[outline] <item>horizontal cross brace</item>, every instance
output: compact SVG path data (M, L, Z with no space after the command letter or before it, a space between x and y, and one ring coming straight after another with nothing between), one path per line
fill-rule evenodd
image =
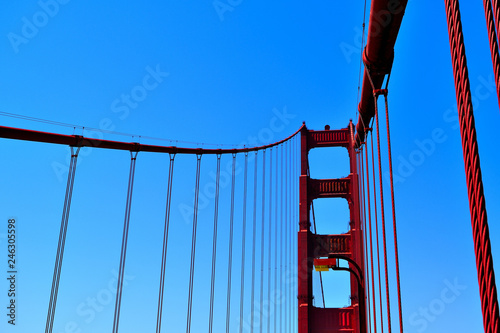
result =
M353 318L354 314L354 307L340 308L319 308L313 307L311 313L311 319L312 329L309 330L312 332L333 333L344 332L354 332L354 322Z
M319 147L348 147L349 143L349 132L348 128L344 128L346 129L334 130L315 131L309 130L308 133L308 150Z
M351 255L351 234L341 234L339 235L314 235L313 242L314 249L313 253L315 258L324 257L328 257L334 254L341 254L349 256Z
M333 179L315 179L309 178L309 191L310 199L323 198L334 198L336 197L347 198L350 192L350 179L348 176L347 178Z

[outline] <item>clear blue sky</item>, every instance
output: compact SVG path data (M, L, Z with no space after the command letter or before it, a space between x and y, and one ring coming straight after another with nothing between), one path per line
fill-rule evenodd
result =
M43 0L6 3L0 14L1 81L0 111L137 135L193 142L178 145L202 146L195 143L260 144L284 138L295 131L304 120L310 129L345 127L356 115L363 2L359 1L344 2L260 2L220 0L227 10L219 13L212 2L188 3L179 1L121 2ZM399 36L390 87L390 104L400 249L400 259L406 332L481 332L482 324L460 137L456 127L455 96L443 1L410 1ZM72 332L64 326L73 324L83 332L110 332L113 318L113 301L102 305L93 317L86 304L88 297L104 296L118 264L129 163L129 153L84 149L79 160L54 333ZM1 140L0 248L5 253L5 222L14 216L19 222L19 290L18 325L13 329L2 314L0 332L40 332L44 327L65 186L68 158L68 148L42 144ZM156 300L168 156L139 154L127 262L128 283L124 292L121 332L154 330ZM500 119L494 85L482 4L462 1L462 12L493 251L498 269L500 257L499 203L500 198L494 126ZM177 162L174 195L169 263L166 318L174 332L184 331L191 227L181 208L192 204L195 158L183 157ZM212 205L200 212L200 246L195 287L195 332L205 331L210 253ZM346 153L326 150L325 155L311 154L311 169L314 177L339 177L347 175ZM2 117L2 125L70 134L84 134L113 140L138 141L137 137L113 135ZM225 305L225 261L227 250L225 245L220 251L220 278L217 283L215 331L222 331ZM323 227L346 232L347 219L344 204L335 201L333 206L318 204L318 219L323 221L340 211L338 219ZM330 283L326 288L328 305L345 306L348 296ZM215 158L205 158L201 185L210 184ZM221 219L228 216L228 187L222 191ZM5 310L7 284L2 277L0 302ZM169 145L173 143L142 138L140 142ZM237 263L234 288L238 290L239 267ZM227 240L227 229L221 229L220 239ZM236 324L237 307L233 308L233 328ZM452 293L449 284L458 285Z

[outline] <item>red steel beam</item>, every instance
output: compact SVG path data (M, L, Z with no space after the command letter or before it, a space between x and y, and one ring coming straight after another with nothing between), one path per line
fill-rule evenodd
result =
M135 142L124 142L87 138L77 135L66 135L8 127L0 126L0 138L12 139L37 142L66 145L78 147L91 147L107 149L134 151L140 151L162 153L187 154L224 154L241 153L267 149L281 144L290 139L299 133L306 125L302 125L297 131L288 137L280 141L271 144L256 147L235 149L214 149L192 148L187 148L171 146L166 146L146 145Z

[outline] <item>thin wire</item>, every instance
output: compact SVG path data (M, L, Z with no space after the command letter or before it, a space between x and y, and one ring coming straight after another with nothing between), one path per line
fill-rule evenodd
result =
M246 237L246 220L247 192L248 158L248 153L245 153L244 181L243 209L242 234L242 249L241 272L241 281L240 304L240 315L239 332L242 333L243 329L243 321L244 299L244 293L245 271L245 249L246 243L245 245Z
M165 278L166 266L167 250L169 230L170 212L171 204L172 186L173 178L174 164L175 154L170 154L169 170L167 188L166 209L164 227L163 247L162 252L161 272L160 277L159 296L158 303L157 318L156 333L161 333L161 328L163 307L164 291Z
M366 24L365 26L366 20L366 15L367 1L365 0L364 3L363 23L362 26L362 39L360 53L360 61L358 79L358 91L357 96L356 111L357 109L358 110L357 105L359 104L360 96L361 81L361 77L363 57L363 49L365 45L364 44L365 32ZM357 115L357 110L356 114L357 117Z
M66 237L70 211L72 195L78 155L80 148L77 148L76 152L74 152L74 147L71 147L71 157L69 169L64 202L57 250L52 283L51 292L49 303L46 326L45 333L51 333L52 331L56 308L59 284L64 253Z
M257 215L257 188L258 158L258 154L259 153L255 152L254 171L254 182L253 213L253 224L252 228L253 232L252 237L252 264L251 287L251 317L250 332L253 333L254 325L254 316L255 310L254 312L255 290L255 276L256 254L256 237Z
M197 232L197 223L199 198L200 178L201 161L202 155L198 154L197 158L196 177L195 186L194 211L193 216L193 224L192 241L191 254L190 273L189 288L188 303L187 318L186 333L190 333L191 329L192 307L194 281L195 265L196 244Z
M210 300L209 325L209 333L212 333L213 324L214 302L214 298L216 270L216 263L217 241L217 230L218 222L219 200L220 174L221 174L221 154L217 155L216 184L215 196L214 221L213 240L212 263L211 285Z
M28 116L5 112L0 111L0 116L5 116L7 117L25 120L42 123L64 127L73 128L73 134L77 128L82 130L82 135L85 130L102 133L110 134L120 136L132 137L132 138L136 137L148 140L160 141L169 142L175 146L180 143L184 144L200 146L226 147L235 149L239 149L236 147L244 147L245 145L241 143L237 144L205 143L201 142L190 141L176 140L172 139L149 136L140 135L131 133L119 132L97 128L66 123L60 122L39 118ZM279 142L285 141L297 134L297 132L291 136ZM231 152L221 152L221 154L228 153L233 153ZM36 139L31 141L37 141Z
M124 225L122 240L120 262L119 269L119 273L117 285L117 290L115 306L113 328L113 333L117 333L119 326L119 320L121 307L121 303L123 288L123 283L125 267L129 228L132 199L135 170L136 160L138 152L130 152L131 156L131 160L129 176L129 181L128 185L126 205Z
M226 333L229 333L230 327L230 321L231 299L231 293L232 271L232 262L233 246L234 218L235 196L235 172L236 158L236 154L232 154L232 170L231 193L230 223L229 241L228 268L227 291L226 319Z

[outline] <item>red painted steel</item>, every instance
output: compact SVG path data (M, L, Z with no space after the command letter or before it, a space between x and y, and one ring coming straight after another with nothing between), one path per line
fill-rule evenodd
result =
M335 254L342 254L351 257L351 233L335 235L314 235L313 243L314 251L314 258L324 257L328 257Z
M491 0L483 0L485 12L486 23L490 45L491 56L492 60L496 86L497 90L497 98L500 107L500 62L499 45L497 32L500 27L500 9L499 5L498 0L493 0L493 5L495 13L493 13L492 2Z
M346 308L337 309L335 308L315 308L311 318L314 323L314 332L328 333L349 332L357 332L353 328L355 325L355 317L356 309L353 307L348 307Z
M500 324L496 285L491 248L481 171L473 110L467 64L459 6L458 0L445 0L445 4L448 24L451 55L454 73L456 94L466 176L474 244L483 318L484 332L495 333L500 331Z
M0 126L0 138L13 139L46 143L59 144L80 147L89 147L120 150L180 154L232 154L249 152L272 148L281 144L287 141L299 133L305 124L294 133L288 137L280 141L267 145L255 147L234 149L214 149L192 148L187 148L171 146L166 146L146 145L134 142L129 143L124 142L87 138L77 135L65 135L22 129Z
M349 141L349 131L346 127L345 129L335 130L331 130L317 131L309 130L308 150L319 147L330 147L335 146L348 147Z
M359 182L358 177L357 156L354 146L354 128L352 121L347 128L339 130L311 131L304 127L301 130L301 166L299 207L300 211L300 230L298 234L298 285L299 333L328 332L348 332L367 333L366 308L366 297L364 285L364 252L360 218ZM349 263L349 268L339 267L334 267L334 270L348 270L351 274L351 306L343 309L331 309L317 308L313 306L312 281L312 273L314 260L322 257L335 263L338 259L345 260ZM348 234L340 235L315 235L311 234L309 216L312 199L335 197L346 199L349 205L350 213L350 230ZM317 147L343 147L348 149L350 164L350 175L344 178L336 179L311 179L308 175L308 151Z
M338 197L347 198L350 193L349 189L350 189L351 180L349 176L348 178L334 179L309 179L309 190L311 199L322 198L331 198Z
M360 103L358 107L359 113L358 121L356 127L356 136L355 141L357 147L364 141L365 133L365 128L368 127L375 113L373 95L372 81L376 89L381 88L385 78L391 71L394 55L394 47L396 40L407 5L408 0L372 0L369 22L367 44L363 54L363 60L366 67L364 71L361 98Z
M312 286L312 252L309 210L308 181L308 129L304 126L301 130L301 173L299 183L299 221L298 244L298 333L307 333L312 332L310 324L312 320L312 301L313 297Z

